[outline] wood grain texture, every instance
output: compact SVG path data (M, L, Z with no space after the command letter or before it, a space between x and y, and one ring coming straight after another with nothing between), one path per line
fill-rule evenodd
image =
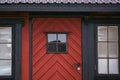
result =
M79 18L34 18L33 21L33 36L32 34L33 39L32 42L33 46L32 63L32 80L82 80L82 66L81 42L81 19ZM46 32L68 32L67 43L67 54L47 54L46 49L46 45L47 41ZM78 71L76 66L73 65L77 63L80 62L81 66L80 64L81 70L79 71Z

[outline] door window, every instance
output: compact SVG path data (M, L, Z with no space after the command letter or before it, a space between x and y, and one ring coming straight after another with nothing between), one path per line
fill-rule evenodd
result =
M47 36L47 52L48 52L52 53L50 52L55 53L62 53L67 51L66 47L67 45L66 44L67 34L63 33L48 33Z

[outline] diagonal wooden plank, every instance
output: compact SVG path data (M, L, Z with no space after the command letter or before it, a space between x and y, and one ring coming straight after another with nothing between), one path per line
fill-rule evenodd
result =
M39 79L42 80L49 80L51 77L53 73L51 72L54 72L56 69L56 73L58 70L61 74L62 72L63 77L64 76L63 78L66 78L68 80L75 80L69 73L69 72L65 70L63 66L59 65L59 63L57 61L54 66L51 67L53 68L51 68L46 72L42 78ZM55 78L58 77L54 75L54 78ZM54 79L52 79L54 80L56 79Z
M67 80L67 78L58 71L55 73L60 77L58 78L62 78L59 80ZM58 64L58 66L59 66L59 65Z
M52 59L53 56L54 58L54 55L50 55L48 56L44 55L43 57L39 59L37 63L33 65L34 71L33 69L33 74L40 70L48 61Z
M36 33L36 30L40 31L38 32L43 32L45 30L42 30L50 26L48 25L50 24L56 19L54 18L49 18L51 19L47 18L34 18L33 21L33 27L34 25L33 30L33 37Z
M49 70L47 70L47 72L40 78L38 79L43 80L50 80L50 77L53 76L54 78L54 80L56 80L56 75L57 74L55 74L57 70L57 66L56 63L51 67L50 66ZM54 73L55 75L53 75Z
M43 46L39 46L39 47L33 49L34 53L32 55L33 57L40 54L41 53L46 53L46 45L44 44Z
M55 74L54 74L47 80L66 80L64 76L63 76L57 71L56 70Z
M59 64L63 66L66 71L69 71L69 75L70 74L75 76L72 77L79 78L80 73L81 72L77 71L76 65L75 67L74 64L70 64L70 62L68 65L68 61L63 58L64 57L59 56L58 61Z
M54 56L53 55L54 60L51 59L49 60L48 61L43 67L42 65L42 69L41 67L34 75L33 73L33 80L40 80L38 79L43 80L41 78L54 66L56 62L57 58ZM55 59L56 59L56 60L55 61ZM51 71L51 73L52 73L52 72Z
M43 55L45 55L46 52L44 51L46 50L44 45L42 49L38 49L38 51L32 55L33 59L33 64L39 60ZM33 49L33 51L34 51L34 50Z
M75 78L70 72L69 74L69 70L68 72L64 67L64 66L59 63L58 64L59 68L58 66L58 72L62 74L60 75L63 75L66 79L67 80L75 80Z
M32 40L33 44L33 46L36 46L37 44L41 44L42 41L43 43L43 39L46 38L46 35L42 33L40 33L32 37L35 39Z
M77 50L73 47L71 46L73 45L69 45L69 53L72 55L75 55L72 57L78 57L76 56L80 57L80 55L78 54L82 53L78 51L80 50ZM81 49L81 48L80 47L80 49ZM74 53L75 54L73 54L73 53Z
M33 60L32 64L33 66L33 80L80 80L81 76L81 72L76 71L76 68L73 67L73 64L77 62L82 62L79 60L83 60L81 58L81 43L80 39L81 37L80 28L81 24L79 23L80 19L74 18L41 18L34 18L33 25L33 57L32 61ZM46 54L46 37L44 32L50 32L56 31L54 32L70 32L70 34L68 34L68 53L66 54ZM53 72L51 72L52 70L53 68Z

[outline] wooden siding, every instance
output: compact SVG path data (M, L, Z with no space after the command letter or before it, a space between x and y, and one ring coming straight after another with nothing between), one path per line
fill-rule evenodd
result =
M81 45L81 19L77 18L34 18L33 21L33 41L33 47L32 64L32 80L82 80L82 62ZM68 53L64 54L47 54L46 49L46 32L68 32L68 37L67 41L68 49ZM77 69L77 68L74 64L78 63L79 61L81 65L80 64L81 69L79 72Z

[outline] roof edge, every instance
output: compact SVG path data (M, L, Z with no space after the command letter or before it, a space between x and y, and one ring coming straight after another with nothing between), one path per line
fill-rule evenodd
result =
M55 4L11 4L13 5L7 4L0 4L0 12L12 11L16 11L23 12L21 11L28 12L120 12L120 4L93 4L95 5L91 4L57 4L53 3Z
M111 4L109 3L114 4L120 4L120 0L0 0L0 4L6 4L4 3L13 4L17 4L21 3L26 4L26 3L31 4L36 3L34 4L39 4L44 3L42 4L53 3L59 3L57 4L63 3L67 3L65 4L69 3L73 3L72 4L76 3L80 4L84 3L85 4L91 3L89 4L97 4L95 3L100 4Z

